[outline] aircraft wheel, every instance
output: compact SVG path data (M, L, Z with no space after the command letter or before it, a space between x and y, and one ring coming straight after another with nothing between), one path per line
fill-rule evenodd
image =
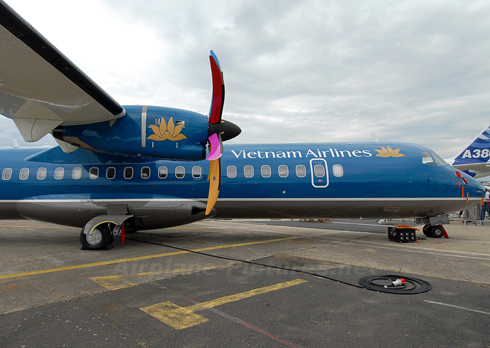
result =
M425 225L423 228L423 234L428 237L432 237L431 230L431 226L429 225Z
M444 236L444 229L440 226L432 226L431 230L430 228L431 236L435 238L440 238Z
M112 243L114 239L107 226L103 225L99 225L93 230L92 234L84 234L82 229L80 236L80 241L84 249L91 250L102 250L106 249L108 245Z

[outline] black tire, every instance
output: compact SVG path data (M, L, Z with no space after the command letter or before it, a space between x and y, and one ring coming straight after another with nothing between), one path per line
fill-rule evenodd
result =
M429 225L425 225L423 228L423 234L428 237L432 237L431 230L431 226Z
M80 233L80 241L82 245L83 249L90 250L104 250L113 242L114 238L110 232L108 227L105 225L99 225L93 230L92 234L84 234L83 229Z
M444 236L444 229L440 226L432 226L430 230L432 238L440 238Z

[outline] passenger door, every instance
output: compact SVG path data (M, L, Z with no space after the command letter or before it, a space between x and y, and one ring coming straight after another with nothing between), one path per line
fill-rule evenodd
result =
M325 159L311 159L310 162L311 174L311 178L313 187L318 188L325 188L329 185L329 181L328 168L327 163Z

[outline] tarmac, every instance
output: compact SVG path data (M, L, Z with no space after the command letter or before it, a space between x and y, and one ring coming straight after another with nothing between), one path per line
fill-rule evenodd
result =
M325 223L282 220L276 221L209 220L184 226L127 235L124 245L117 238L111 251L80 251L79 229L23 220L0 222L0 347L340 347L490 347L490 220L483 227L455 221L445 227L450 238L431 239L418 232L416 243L396 243L387 239L387 226L364 220L335 220ZM433 287L430 291L414 295L386 293L364 289L359 284L359 278L378 275L393 275L424 280Z

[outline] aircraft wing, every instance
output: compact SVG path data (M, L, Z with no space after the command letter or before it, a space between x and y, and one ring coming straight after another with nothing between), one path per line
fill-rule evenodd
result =
M25 141L37 141L60 125L80 125L115 120L125 115L125 109L113 99L60 52L38 32L7 5L4 1L0 0L0 114L12 119L15 123Z

